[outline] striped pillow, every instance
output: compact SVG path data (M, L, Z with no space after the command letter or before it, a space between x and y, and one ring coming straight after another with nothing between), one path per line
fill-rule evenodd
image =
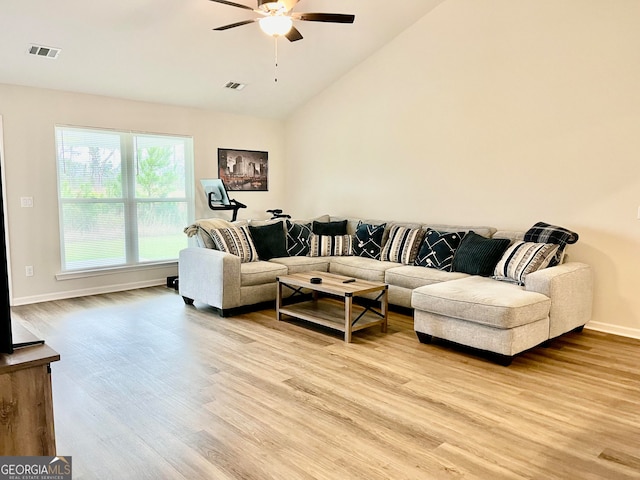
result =
M381 258L382 261L389 261L409 265L413 264L425 234L424 230L420 228L411 228L395 225L390 228L389 237L382 251Z
M353 237L350 235L338 235L334 236L326 235L320 235L312 234L310 240L310 257L329 256L347 256L352 255L352 251Z
M254 244L247 225L240 227L234 227L215 229L210 230L211 236L218 250L238 256L242 263L254 262L259 260L256 248Z
M496 265L493 278L500 280L511 281L523 286L525 278L528 274L547 267L554 258L560 246L548 243L539 243L519 241L515 243L505 251L501 259Z

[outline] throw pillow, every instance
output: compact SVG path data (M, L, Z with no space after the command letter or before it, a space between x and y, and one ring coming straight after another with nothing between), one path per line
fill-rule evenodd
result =
M579 238L578 234L562 227L548 224L544 222L537 222L524 234L524 242L549 243L559 245L559 248L549 266L554 266L560 264L564 255L564 250L567 245L576 243Z
M389 237L382 250L381 259L384 261L389 261L408 265L413 264L424 236L425 232L422 228L411 228L395 225L390 228Z
M346 227L347 225L347 221L346 219L342 221L335 221L325 222L313 221L312 228L312 232L317 235L346 235L347 231Z
M329 256L347 256L352 254L352 235L318 235L312 234L310 241L310 257Z
M380 260L382 247L382 241L386 224L376 225L367 224L359 222L354 236L353 251L353 255Z
M451 272L454 255L466 233L467 232L454 232L450 233L437 231L430 228L426 232L425 237L414 262L415 265L428 267Z
M216 229L212 229L210 232L218 250L238 256L239 256L242 263L258 261L258 255L249 230L246 225L241 227L233 227Z
M466 273L473 275L490 276L493 274L495 267L510 243L510 239L490 239L481 236L470 230L462 240L453 258L452 271Z
M554 257L560 246L549 243L538 243L519 241L507 249L500 260L497 264L494 271L494 278L500 280L512 281L520 285L524 285L524 279L528 274L547 267Z
M286 238L282 221L262 226L249 226L249 230L260 260L268 260L272 258L285 257L289 256L286 247Z
M287 220L286 248L289 256L307 256L310 252L310 238L312 234L311 223L303 224L293 223Z

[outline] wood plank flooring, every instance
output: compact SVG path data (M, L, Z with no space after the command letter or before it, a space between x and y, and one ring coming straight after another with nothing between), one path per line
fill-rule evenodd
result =
M188 307L173 290L159 287L13 308L14 316L61 354L61 361L51 365L58 454L73 456L74 480L103 479L293 479L640 479L640 341L591 331L565 335L546 348L536 348L516 358L508 368L447 344L421 345L414 335L411 317L391 312L387 335L377 327L355 333L351 344L344 344L341 334L297 321L276 322L273 309L222 319L204 304Z

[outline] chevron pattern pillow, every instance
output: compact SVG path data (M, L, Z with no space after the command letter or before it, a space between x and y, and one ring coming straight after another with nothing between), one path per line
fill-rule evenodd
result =
M240 257L241 263L255 262L259 260L257 251L252 239L248 226L234 227L215 229L210 230L211 236L218 250L235 255Z
M413 265L428 267L450 272L452 269L453 260L455 252L459 246L466 232L452 232L454 233L440 232L429 228L426 232L425 237Z
M425 232L422 228L411 228L395 225L390 228L389 237L383 248L381 256L382 261L388 261L410 265L414 262L424 236Z
M312 234L311 223L303 224L292 223L291 221L287 220L286 225L287 232L286 241L286 246L289 256L308 256L310 252L310 238Z
M353 255L380 260L381 256L383 234L387 224L373 225L360 222L357 225L354 237L353 250Z

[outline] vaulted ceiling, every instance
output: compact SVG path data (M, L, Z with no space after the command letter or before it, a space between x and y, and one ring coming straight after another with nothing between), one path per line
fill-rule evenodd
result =
M0 0L0 83L13 84L78 92L275 118L284 118L311 97L324 89L445 0L405 0L398 2L375 0L299 0L294 12L323 12L356 14L354 25L313 22L295 22L305 39L293 43L281 37L277 42L278 63L277 72L275 65L275 40L263 33L255 23L224 31L212 31L216 27L253 18L256 13L207 0ZM55 60L27 54L30 44L59 48L61 52ZM223 88L230 81L248 85L240 91ZM257 0L233 0L255 8Z

